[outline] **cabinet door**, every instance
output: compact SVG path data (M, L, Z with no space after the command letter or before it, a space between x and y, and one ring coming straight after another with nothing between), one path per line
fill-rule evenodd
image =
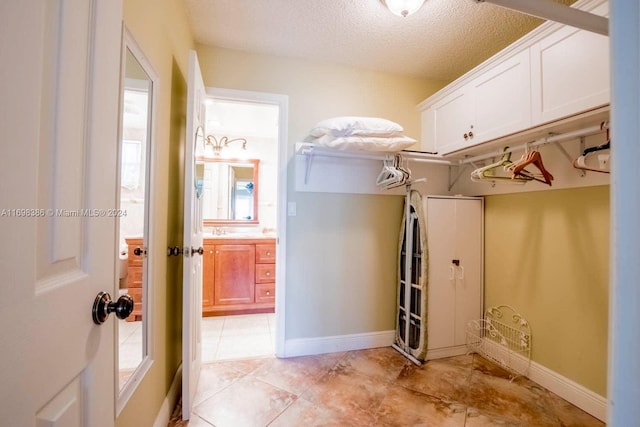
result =
M216 245L215 249L214 276L214 305L243 304L249 304L254 302L255 284L255 245Z
M482 201L477 199L431 198L427 198L427 230L429 269L428 298L428 351L466 345L466 326L469 321L481 318L482 306Z
M463 148L467 143L464 137L470 131L473 120L473 114L469 91L471 86L464 86L437 102L423 113L423 135L426 147L431 147L439 154L445 154Z
M452 261L455 256L455 239L451 237L455 230L455 204L448 199L427 198L427 239L429 268L428 273L428 346L429 350L453 346L455 334L455 294L454 265Z
M482 201L474 199L459 199L455 201L455 259L459 259L459 266L454 267L455 283L456 290L455 294L454 345L464 345L466 341L466 326L469 321L480 319L482 315L483 292L482 285L483 268L482 263L482 231L483 227L482 220Z
M206 311L214 306L214 286L215 254L215 245L208 245L204 244L203 265L203 290L202 294L203 304L203 310Z
M531 47L532 58L533 124L538 125L572 115L608 104L610 99L609 37L571 27L565 26ZM604 16L608 15L608 3L596 7L592 12Z
M472 124L472 136L468 140L468 145L474 145L513 133L530 127L531 123L530 54L528 48L482 74L471 82L474 117Z

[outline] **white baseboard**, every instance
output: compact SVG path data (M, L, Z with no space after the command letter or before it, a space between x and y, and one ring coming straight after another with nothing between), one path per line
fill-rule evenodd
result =
M175 374L167 394L164 400L160 410L152 427L166 427L168 424L173 410L177 402L182 382L182 365L180 365Z
M311 338L290 339L285 341L285 346L284 357L292 357L356 350L389 346L394 342L395 336L395 330L377 332L334 336Z
M462 355L469 353L465 344L460 346L456 346L438 349L428 350L426 356L426 360L438 359L443 358Z
M527 358L515 352L508 352L503 354L508 365L513 368L516 372L524 372L529 364L527 377L531 380L548 390L602 421L606 421L607 411L607 399L564 376L540 364L533 361L529 362Z
M607 411L607 399L602 396L567 378L533 361L532 360L530 367L528 378L600 420L606 423Z

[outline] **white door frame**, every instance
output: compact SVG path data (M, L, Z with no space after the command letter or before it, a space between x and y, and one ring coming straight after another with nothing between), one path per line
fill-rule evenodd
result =
M207 95L218 99L275 105L279 107L278 128L278 163L277 167L278 173L277 189L278 193L277 211L276 268L276 288L275 315L276 319L275 342L275 353L277 357L285 357L285 323L286 269L287 191L287 169L288 159L287 155L288 127L288 96L279 94L219 88L207 88Z
M637 166L640 159L640 146L638 142L640 106L640 31L638 24L640 17L640 5L639 1L613 0L611 4L610 38L611 48L611 117L613 146L612 151L611 190L611 211L609 319L608 396L608 424L614 426L624 426L637 424L640 414L640 391L638 384L640 377L640 365L637 360L640 347L640 289L638 283L640 268L637 257L640 252L640 224L637 219L640 208L640 199L638 185L640 181L640 170Z

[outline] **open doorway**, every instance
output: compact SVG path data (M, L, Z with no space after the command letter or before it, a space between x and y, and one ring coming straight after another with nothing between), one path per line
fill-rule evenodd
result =
M283 125L286 121L286 97L262 93L216 89L208 89L205 118L205 139L204 152L199 154L204 164L203 199L204 246L203 272L202 362L274 356L279 338L278 318L281 314L276 299L282 287L278 283L281 276L278 241L282 236L279 226L281 222L279 194L279 171L282 167L280 157L284 144Z

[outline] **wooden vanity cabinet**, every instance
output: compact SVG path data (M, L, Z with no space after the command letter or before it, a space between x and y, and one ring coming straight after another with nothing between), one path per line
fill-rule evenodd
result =
M134 253L135 249L143 247L143 238L126 238L125 241L128 246L127 275L127 293L134 299L134 311L124 320L131 322L131 321L142 320L142 297L143 275L143 257Z
M204 240L203 279L203 315L218 315L252 313L273 312L275 300L275 239L249 239L213 238Z

